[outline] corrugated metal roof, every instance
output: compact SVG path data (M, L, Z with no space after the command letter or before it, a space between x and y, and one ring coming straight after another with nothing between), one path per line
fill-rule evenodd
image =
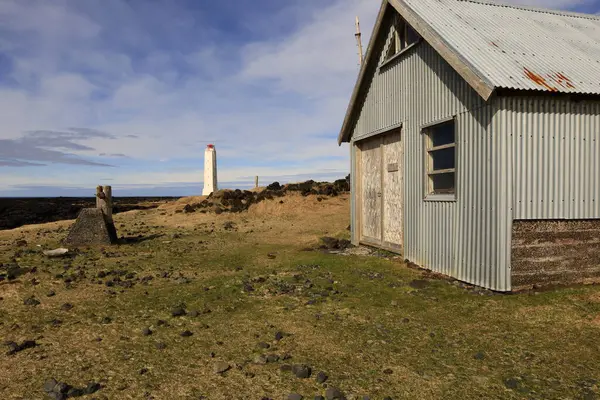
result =
M499 88L575 93L600 94L600 16L524 7L488 1L464 0L398 0L411 9L443 39L447 46L472 66L481 77Z

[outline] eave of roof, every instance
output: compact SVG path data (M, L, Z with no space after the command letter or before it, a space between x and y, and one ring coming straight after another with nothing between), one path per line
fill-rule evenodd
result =
M385 15L388 9L388 5L392 7L418 32L420 36L432 46L473 88L484 100L488 100L495 88L490 81L480 75L459 53L452 49L444 39L438 34L420 17L408 7L404 1L400 0L383 0L373 31L369 44L365 58L360 70L343 123L342 128L338 136L338 145L349 140L349 131L355 105L358 99L361 87L367 71L369 64L373 62L372 57L375 47L376 40L380 32Z

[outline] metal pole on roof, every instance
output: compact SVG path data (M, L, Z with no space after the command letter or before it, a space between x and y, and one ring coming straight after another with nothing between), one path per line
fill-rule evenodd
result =
M355 36L357 41L358 51L359 61L359 65L362 65L363 61L363 52L361 36L359 17L357 15L356 18L356 31Z

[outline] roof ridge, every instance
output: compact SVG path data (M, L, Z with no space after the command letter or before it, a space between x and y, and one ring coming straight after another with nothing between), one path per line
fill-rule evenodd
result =
M492 0L457 0L461 2L466 2L483 4L492 6L512 8L522 10L534 12L551 14L572 17L588 19L593 20L600 20L600 15L583 13L571 11L546 8L529 6L521 5L512 3L508 3L504 1Z

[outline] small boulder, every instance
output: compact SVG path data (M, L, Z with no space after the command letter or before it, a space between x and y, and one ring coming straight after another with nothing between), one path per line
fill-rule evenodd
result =
M329 387L326 391L325 396L327 400L341 400L345 399L345 395L337 388L333 387Z
M214 372L217 374L221 374L229 370L231 367L228 363L224 362L219 362L215 364L214 368Z
M292 366L292 371L296 377L303 379L309 378L312 372L310 366L303 364L296 364Z
M178 317L186 315L186 312L184 308L182 307L176 307L171 310L171 315L174 317Z
M328 376L325 372L321 371L317 374L316 378L316 382L320 384L324 383L328 378Z

